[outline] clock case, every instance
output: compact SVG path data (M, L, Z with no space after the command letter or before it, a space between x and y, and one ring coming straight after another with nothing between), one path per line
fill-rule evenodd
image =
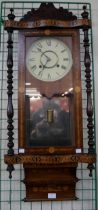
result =
M46 35L47 31L47 29L38 30L40 31L33 30L33 32L20 32L19 37L19 73L19 80L18 78L19 84L19 151L21 148L25 148L25 153L38 154L50 154L51 146L54 154L76 153L76 149L82 149L82 110L81 103L82 105L81 96L81 84L79 56L79 34L77 31L71 30L57 30L51 29L48 33L50 34ZM30 119L30 99L27 94L25 98L24 94L31 88L32 91L35 90L35 86L37 91L43 96L43 98L48 100L51 108L51 102L54 97L54 101L55 103L55 98L59 100L63 99L64 101L65 97L67 97L69 101L71 119L72 123L71 123L70 127L72 127L72 132L71 129L72 134L70 139L72 139L71 142L72 146L67 146L63 144L61 147L59 144L62 139L58 140L58 145L55 141L53 145L50 140L45 144L46 140L47 142L49 133L46 138L45 142L42 140L38 140L43 142L43 144L39 145L41 143L35 145L31 146L27 144L30 138L29 132L30 125L28 125L30 120L27 121L27 119ZM56 37L65 42L69 42L69 47L73 48L71 50L73 57L73 62L74 64L68 74L61 79L53 82L45 82L37 79L29 73L29 72L25 66L25 69L24 69L26 57L26 42L30 47L32 42L33 44L33 39L40 37L50 37L48 36ZM26 83L31 83L30 87L26 87ZM53 123L49 126L53 128L54 122L51 122ZM36 137L36 142L38 142L37 138ZM22 47L22 52L21 49L21 45ZM28 134L26 137L26 133ZM57 138L56 136L53 138ZM49 142L51 143L49 146Z
M93 137L93 111L91 95L91 78L89 46L88 31L91 26L90 20L88 18L88 13L85 6L82 15L82 19L79 19L66 9L60 8L58 9L54 7L53 3L42 3L37 10L32 9L19 21L14 21L15 17L12 8L7 21L5 21L5 29L8 33L8 57L7 61L8 71L8 107L7 111L8 121L8 154L4 158L6 164L8 164L7 170L9 171L9 177L12 177L11 173L14 169L14 164L23 164L24 172L24 179L23 181L26 187L26 196L23 201L46 200L72 200L77 199L75 192L77 180L79 181L76 175L77 166L79 162L84 163L88 163L88 167L90 170L90 177L92 174L93 164L96 160ZM73 56L72 78L73 84L73 92L68 94L71 106L71 111L73 112L74 132L74 139L72 145L68 146L59 146L55 145L49 146L28 146L26 142L26 127L25 106L26 100L25 93L26 69L25 65L26 39L34 39L41 37L57 37L66 42L67 37L71 37L71 45L69 40L68 42ZM14 116L12 95L13 95L12 87L13 79L13 52L12 50L13 46L12 35L14 30L19 30L19 55L18 62L19 80L18 91L19 97L18 102L19 106L18 123L19 140L18 138L19 153L15 154L13 149L14 145L13 140L14 129L13 124L13 116ZM84 45L85 51L84 58L84 62L86 77L87 98L88 136L88 153L83 153L83 142L82 113L81 82L80 57L79 53L80 49L79 30L83 28L84 34ZM68 88L69 81L67 75L62 79L63 89L58 86L58 81L53 82L50 89L50 84L43 82L40 90L40 81L32 77L31 81L32 85L36 83L36 86L41 92L43 96L47 98L47 89L49 98L55 97L59 98L63 94L61 90ZM54 90L57 86L56 93Z

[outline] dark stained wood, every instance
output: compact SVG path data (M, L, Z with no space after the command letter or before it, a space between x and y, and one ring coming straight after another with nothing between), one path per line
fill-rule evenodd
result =
M6 30L10 27L14 29L12 30L16 30L33 29L47 27L54 27L58 28L57 27L69 29L72 28L79 29L84 27L85 26L91 27L91 23L90 20L86 19L79 19L71 21L66 21L66 22L62 20L48 19L46 20L34 20L31 22L15 21L11 21L7 20L4 22L4 26Z
M28 165L24 165L25 177L25 178L23 181L26 187L26 197L24 200L24 201L28 201L33 200L31 201L38 200L72 200L76 199L75 191L75 187L76 183L78 180L76 177L76 172L77 164L73 164L70 168L70 164L64 168L65 167L57 168L44 168L35 168L35 169L30 165L26 164ZM55 198L49 198L49 193L52 194L52 193L55 194Z
M27 29L44 27L55 26L53 27L68 28L82 28L82 27L87 25L89 28L91 24L90 20L87 19L89 18L81 19L77 19L77 16L73 15L73 13L68 10L61 7L59 8L54 8L56 7L52 4L54 3L41 3L40 7L37 9L32 8L31 11L28 11L27 14L25 14L23 18L18 21L13 21L13 19L12 19L5 21L4 25L5 29L11 27L15 30Z
M86 88L87 98L87 110L86 108L87 113L87 117L88 125L87 123L88 135L88 143L89 147L88 149L88 153L91 154L95 153L95 151L94 144L95 146L94 139L94 132L93 115L93 114L92 95L91 97L92 93L92 89L91 78L91 60L90 56L89 47L90 46L88 32L89 28L88 27L84 27L83 29L84 35L84 44L85 52L84 57L85 73ZM82 14L83 19L87 19L89 14L88 13L85 6L83 7L84 11ZM93 164L89 164L88 167L90 170L90 176L92 176L92 171L94 167Z
M13 106L12 96L13 94L13 42L12 37L13 31L10 27L7 31L8 33L8 42L7 40L8 46L7 45L8 50L7 65L8 70L7 71L7 79L8 87L7 85L8 92L7 90L8 97L7 114L8 121L7 119L8 125L7 127L8 133L7 132L8 137L8 145L7 143L8 149L8 155L13 155L14 153L14 148L13 150L14 145L13 141L14 139L13 135L14 135L13 129L14 131L13 120L14 113ZM11 176L13 169L14 171L14 166L12 164L8 164L7 170L9 171L9 178L12 178L12 174ZM8 16L9 20L14 20L15 16L13 14L13 10L11 10L11 12Z
M56 8L52 2L50 3L41 3L40 7L37 9L32 8L31 11L27 12L28 13L24 15L24 17L19 21L30 21L32 22L33 20L48 19L54 19L55 16L55 20L63 20L67 21L71 20L69 21L76 20L77 18L77 16L73 15L73 13L62 7Z
M24 41L25 37L21 40L19 47L18 51L19 51L18 67L18 72L19 70L18 77L18 88L19 86L18 91L18 120L19 118L18 125L18 147L22 147L23 149L23 145L25 140L24 123L25 125L25 68L23 64L23 63L25 60L25 54L23 53L25 49ZM21 98L20 96L21 94Z
M13 72L12 67L13 69L13 59L12 55L13 57L12 52L13 45L12 36L12 31L10 31L12 30L8 31L8 55L7 62L8 72L7 70L8 76L7 74L8 81L7 79L8 87L7 85L8 91L8 104L7 109L8 125L7 127L8 131L8 149L9 147L8 153L9 155L13 155L14 154L13 145L14 147L13 138L13 131L14 127L13 124L13 114L14 116L13 107L12 99L13 89Z

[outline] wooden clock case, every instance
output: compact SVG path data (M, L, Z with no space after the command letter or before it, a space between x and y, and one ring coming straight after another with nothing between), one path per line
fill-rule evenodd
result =
M93 168L93 164L96 159L94 148L94 142L92 138L93 134L93 122L92 124L93 109L91 100L90 59L88 44L88 30L91 26L85 6L82 15L82 19L79 19L67 10L62 8L56 9L52 3L42 3L38 10L33 9L29 12L19 21L14 20L15 17L12 10L8 16L9 20L5 21L5 28L8 32L9 37L8 40L8 58L7 62L8 70L8 82L9 86L8 95L8 129L9 141L8 146L9 148L8 153L5 157L5 163L7 163L11 179L11 173L14 169L13 164L23 164L25 177L23 181L26 187L26 197L23 201L46 200L72 200L77 199L75 192L77 179L76 173L77 167L79 162L88 163L88 167L90 170L90 175ZM26 137L26 114L25 116L26 108L26 101L25 96L26 88L25 83L27 82L31 83L32 88L36 87L44 97L52 98L53 95L58 98L72 87L73 91L68 93L71 106L71 111L73 114L72 118L73 122L73 141L69 146L63 145L62 146L58 145L35 146L31 146L27 144L28 139ZM72 53L73 61L73 65L69 74L59 81L52 82L52 85L38 80L32 76L30 74L26 68L25 61L26 51L30 45L35 40L39 37L57 37L68 45ZM18 61L19 81L18 89L19 97L19 108L18 123L19 137L18 141L19 145L19 153L14 155L13 145L13 120L12 91L13 73L12 69L13 65L12 50L12 36L13 30L19 30L19 56ZM89 140L89 148L87 154L83 153L83 139L82 135L83 130L82 125L82 103L80 59L80 50L79 29L83 28L84 34L85 59L86 85L89 90L87 90L87 105L88 127L88 134L90 131Z

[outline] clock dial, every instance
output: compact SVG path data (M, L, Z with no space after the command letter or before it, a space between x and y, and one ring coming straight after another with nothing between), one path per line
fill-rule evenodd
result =
M49 37L46 38L41 38L34 42L33 43L27 53L26 58L26 66L30 73L36 78L43 81L47 81L49 82L58 80L62 78L68 73L72 66L72 57L71 52L67 45L62 41L56 38Z

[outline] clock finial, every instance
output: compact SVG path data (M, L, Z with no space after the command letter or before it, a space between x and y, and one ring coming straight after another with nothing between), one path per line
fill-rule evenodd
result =
M10 13L8 15L8 19L10 20L14 20L15 19L15 15L13 14L14 10L12 7L10 10Z
M87 10L87 6L85 4L83 7L84 12L83 10L83 13L81 15L83 19L88 19L89 12L88 14Z

